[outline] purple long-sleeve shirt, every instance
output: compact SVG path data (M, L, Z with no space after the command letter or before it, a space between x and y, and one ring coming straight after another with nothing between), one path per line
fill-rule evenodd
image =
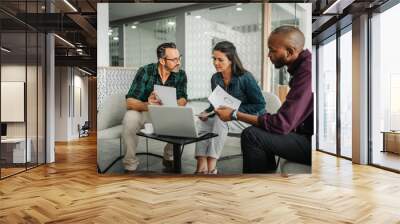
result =
M312 57L311 53L307 50L303 50L298 57L288 69L291 76L289 84L290 89L287 95L286 100L279 109L276 114L267 113L258 117L258 126L272 133L283 134L287 134L291 132L295 132L303 134L312 135L313 133L313 102L311 65Z

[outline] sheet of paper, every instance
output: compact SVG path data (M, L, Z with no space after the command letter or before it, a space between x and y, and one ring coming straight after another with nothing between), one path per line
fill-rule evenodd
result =
M171 106L177 106L176 89L177 88L163 86L159 85L154 85L154 90L160 99L162 103L162 105Z
M223 89L218 85L211 94L208 99L209 101L213 106L216 109L221 106L226 106L237 110L239 107L241 103L241 101L230 95Z

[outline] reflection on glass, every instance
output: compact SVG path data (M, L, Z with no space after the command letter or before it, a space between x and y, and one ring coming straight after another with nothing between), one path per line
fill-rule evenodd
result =
M310 40L310 35L308 35L310 31L308 16L311 12L310 4L292 3L275 3L271 5L271 30L284 25L290 25L298 27L305 35L306 39L306 43L305 48L311 50ZM268 59L268 63L270 64L270 75L271 73L270 87L271 91L275 93L282 101L284 101L289 90L288 84L290 77L286 67L276 69Z
M1 38L2 47L6 47L9 51L1 51L2 56L1 59L1 93L2 103L0 107L2 116L1 117L1 123L7 125L6 139L1 139L1 164L2 168L1 172L2 178L25 170L25 162L30 159L30 151L25 150L27 146L26 141L26 124L24 116L24 105L26 85L26 50L27 50L25 41L26 35L25 33L2 33Z
M340 109L341 131L341 155L347 157L352 158L352 35L351 30L340 37L340 64L341 71L340 86L340 104L341 102Z
M124 24L124 30L125 34L124 43L125 65L127 67L133 67L138 68L146 64L153 63L157 62L156 51L157 46L162 43L167 42L176 42L176 21L175 17L170 17L168 18L160 19L141 23L133 22L128 24Z
M46 56L45 47L46 40L44 34L39 33L31 27L27 26L0 12L0 17L7 22L3 24L1 31L1 47L7 50L1 50L1 99L0 111L1 109L2 138L0 148L0 155L1 179L6 177L36 166L39 163L45 163L45 68L44 70ZM45 10L45 0L28 2L14 1L5 2L1 1L0 6L5 6L10 8L20 15L20 18L25 18L22 13L43 13ZM34 20L34 14L30 14Z
M252 73L256 80L260 83L261 77L262 49L261 45L262 33L262 4L258 3L251 3L238 6L230 6L210 9L210 8L187 12L185 18L185 35L186 39L185 48L185 67L188 77L188 94L190 98L207 98L211 92L210 80L212 75L216 72L211 59L212 53L212 49L216 43L226 40L232 42L235 46L239 56L245 68Z
M120 35L118 26L113 28L110 28L109 31L108 36L109 34L110 52L110 65L113 66L122 66L122 64L120 64L119 58L122 58L119 53L120 43Z
M373 148L372 163L397 170L400 170L400 155L390 152L381 152L385 149L383 143L383 136L382 132L400 130L400 110L399 106L400 84L400 69L398 65L398 53L400 50L400 45L392 43L398 43L398 31L392 27L397 27L400 20L400 5L397 5L382 13L377 15L372 18L372 48L374 51L372 54L372 78L371 82L372 88L372 98L371 102L372 106L371 119L372 123L371 127ZM393 141L397 148L400 148L400 141Z
M319 120L318 124L319 126L319 149L336 154L336 39L335 39L319 47L319 63L318 82L319 94L318 98Z

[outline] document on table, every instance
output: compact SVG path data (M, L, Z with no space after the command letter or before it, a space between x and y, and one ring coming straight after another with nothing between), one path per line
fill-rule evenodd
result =
M177 103L176 92L176 88L159 85L154 85L154 90L160 100L161 100L162 104L162 105L169 106L178 106Z
M215 109L219 108L221 106L226 106L237 110L239 107L241 103L241 101L230 95L223 89L218 85L217 86L212 93L208 98L209 102L212 104Z

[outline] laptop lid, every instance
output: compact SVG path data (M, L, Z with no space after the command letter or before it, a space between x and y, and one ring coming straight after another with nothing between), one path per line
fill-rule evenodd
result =
M193 138L198 137L197 130L196 131L195 121L193 113L193 109L189 107L173 106L167 106L149 105L149 112L150 116L153 126L155 134L168 136L183 137L189 137Z

